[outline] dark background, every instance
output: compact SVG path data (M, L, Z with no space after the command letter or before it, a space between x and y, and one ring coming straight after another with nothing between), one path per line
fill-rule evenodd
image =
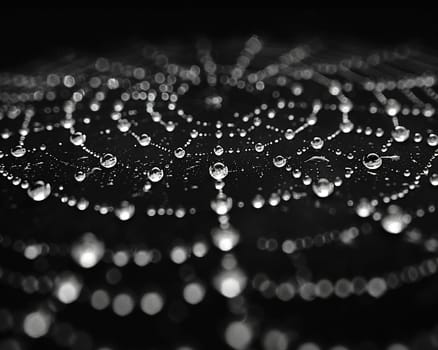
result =
M293 40L312 38L337 41L351 41L373 46L391 46L399 44L416 44L435 49L438 30L436 23L436 11L432 8L341 8L334 7L322 8L263 8L259 7L243 8L209 8L191 7L175 8L169 3L167 8L37 8L3 9L0 24L1 53L0 58L0 68L10 69L22 63L38 58L61 54L67 50L77 50L98 54L103 51L124 47L131 42L142 41L161 44L171 41L187 41L191 43L200 36L207 36L215 40L245 37L252 34L256 34L273 41L285 42Z

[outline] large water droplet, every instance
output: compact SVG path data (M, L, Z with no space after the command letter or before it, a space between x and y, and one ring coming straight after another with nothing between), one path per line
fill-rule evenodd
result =
M348 99L344 99L339 105L339 110L343 113L349 113L351 110L353 106L352 101Z
M135 211L135 206L132 204L126 201L123 201L118 208L116 208L114 212L117 217L121 220L124 221L128 220L134 215Z
M32 199L36 201L40 201L44 200L50 195L51 191L51 186L49 183L45 183L44 181L39 180L30 185L27 191L27 193Z
M80 182L84 181L86 177L86 173L84 171L78 170L79 171L75 172L74 177L76 181Z
M395 141L398 142L404 142L408 139L410 134L410 130L403 126L396 126L394 130L392 131L392 135Z
M317 180L319 181L314 182L312 186L314 192L318 197L323 198L327 197L333 193L334 189L334 184L328 180L324 178L321 178Z
M263 152L264 148L264 145L261 143L256 143L255 147L255 151L259 153L262 152Z
M104 253L105 247L103 242L97 239L95 235L91 233L85 233L79 240L73 244L71 251L71 255L78 265L84 268L91 268L97 264L102 258Z
M223 154L224 152L224 150L222 146L218 145L217 144L214 148L214 154L217 156L219 156Z
M393 99L388 99L386 104L385 107L385 112L390 116L396 116L399 112L401 107L399 102Z
M394 234L398 234L402 232L411 221L411 215L407 214L399 207L395 205L389 206L387 214L382 218L381 223L382 227L389 233Z
M115 166L117 162L117 157L109 153L105 154L100 158L100 163L103 167L107 168L111 168Z
M273 165L274 163L275 167L280 168L285 166L287 161L286 158L281 155L277 155L273 160Z
M438 145L438 135L432 133L428 135L427 141L428 145L434 147Z
M381 157L378 154L374 153L369 153L364 157L363 162L364 166L368 169L373 170L377 169L381 166L383 162Z
M238 242L240 238L239 234L235 228L231 227L223 228L219 227L213 229L211 233L212 235L214 245L223 251L229 251L235 247Z
M146 134L142 134L139 138L138 141L141 146L147 146L149 145L151 141L151 137L150 136Z
M153 167L148 173L147 175L149 180L153 182L158 182L163 178L164 174L163 170L157 167Z
M356 207L356 211L357 215L364 218L370 216L374 211L374 207L368 199L363 198L363 199L360 200Z
M224 296L228 298L232 298L236 297L241 294L244 289L246 285L247 279L246 275L239 269L235 269L233 270L225 270L221 272L215 277L214 281L214 285L217 290Z
M295 134L294 130L290 129L288 129L284 132L286 133L284 134L286 139L288 140L292 140L294 138Z
M311 142L311 144L312 148L318 150L322 148L324 144L324 140L322 138L318 137L314 137Z
M11 149L11 153L14 157L18 158L24 156L26 152L26 148L25 147L21 145L17 145Z
M72 303L77 300L80 294L82 287L82 283L75 275L68 273L69 274L62 275L56 278L55 282L55 286L54 293L57 299L63 303L68 304Z
M226 196L225 194L221 193L222 194L218 194L216 198L211 202L211 208L219 215L223 215L227 214L232 207L232 198Z
M228 167L223 164L223 163L218 162L213 165L209 167L209 172L212 178L213 178L218 181L219 181L225 178L228 174Z
M84 144L86 140L86 135L81 132L76 132L70 135L70 140L72 144L76 146L80 146Z
M430 176L429 180L430 182L433 186L438 186L438 173L434 173Z
M179 147L180 148L177 148L174 152L175 157L180 159L184 157L186 152L185 151L183 148Z

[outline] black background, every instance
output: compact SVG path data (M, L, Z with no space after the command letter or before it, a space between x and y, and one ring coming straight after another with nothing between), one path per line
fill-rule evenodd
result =
M373 46L391 46L399 44L413 44L436 48L437 30L434 8L344 8L333 7L321 8L263 8L259 7L235 8L211 8L189 7L175 8L169 3L167 8L37 8L3 9L0 24L1 53L0 58L0 68L8 69L37 58L61 54L67 50L78 50L97 54L105 50L113 50L138 40L161 44L173 40L194 42L200 35L219 40L256 34L268 39L283 42L310 38L339 41L356 41Z

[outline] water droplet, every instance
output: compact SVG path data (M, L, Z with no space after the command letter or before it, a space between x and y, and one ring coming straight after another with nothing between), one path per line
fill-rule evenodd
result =
M263 207L265 203L265 200L261 194L258 194L253 198L252 203L253 207L257 209L259 209Z
M363 162L364 166L368 169L373 170L377 169L381 166L383 162L381 157L378 154L374 153L369 153L364 157Z
M213 95L211 96L207 96L204 101L206 106L207 107L213 109L219 109L222 107L222 103L223 99L221 96L217 95Z
M438 145L438 135L432 133L428 135L427 141L428 145L434 147Z
M151 141L151 137L150 136L146 134L142 134L139 138L138 141L141 146L147 146L149 145Z
M348 133L352 131L354 127L354 125L350 120L346 120L346 121L341 122L339 128L340 126L340 130L344 133Z
M262 152L263 152L264 148L264 145L261 143L257 143L255 146L255 151L259 153Z
M76 276L72 274L68 274L57 277L55 281L55 285L54 294L58 300L65 304L70 304L77 300L79 296L82 289L82 284L80 280Z
M120 220L124 221L128 220L134 215L135 211L135 206L132 204L126 201L123 201L118 208L115 209L115 214Z
M146 192L147 192L151 189L152 185L148 180L143 187L143 191Z
M332 80L329 86L329 93L334 96L336 96L340 94L342 90L342 88L340 82L338 81Z
M232 298L236 297L241 294L244 289L246 285L247 279L246 275L239 269L232 270L224 270L219 273L214 280L214 285L217 290L224 296L228 298Z
M238 350L242 350L247 349L249 345L253 339L254 335L253 331L247 323L240 321L234 321L229 324L226 329L224 337L227 344L233 349ZM276 350L279 346L275 346L271 348Z
M219 227L213 229L211 233L213 240L214 245L222 251L229 251L234 248L239 241L240 237L239 234L235 228L231 227L223 228Z
M393 99L388 99L386 104L385 107L385 111L388 115L392 117L397 115L399 112L401 108L401 107L399 102Z
M288 140L292 140L294 138L295 134L294 130L290 129L288 129L284 132L286 133L284 134L286 139Z
M81 132L76 132L70 135L70 140L72 144L76 146L80 146L84 144L86 140L86 135Z
M24 156L26 152L26 148L21 145L17 145L11 149L11 153L14 157L18 158Z
M86 173L80 170L77 170L79 171L75 172L74 177L76 181L80 182L84 181L86 177Z
M147 175L149 180L153 182L158 182L163 178L164 174L163 170L157 167L153 167L148 173Z
M278 168L281 168L285 166L287 161L286 158L281 155L277 155L273 160L273 164Z
M382 227L389 233L394 234L398 234L402 232L411 221L411 216L407 214L399 207L395 205L389 206L387 214L382 218L381 223Z
M374 207L368 199L362 198L359 202L356 207L356 212L359 217L363 217L364 218L370 216L374 211Z
M403 126L396 126L394 130L392 131L392 135L395 141L398 142L404 142L408 139L411 131Z
M328 180L324 178L321 178L317 180L319 181L314 182L312 186L314 192L318 197L323 198L327 197L333 193L334 189L334 184L332 183Z
M105 153L100 159L100 163L103 167L107 168L111 168L115 166L117 162L117 157L109 153Z
M217 195L217 196L211 203L211 208L219 215L223 215L227 214L232 207L232 198L228 197L225 194L221 193Z
M51 186L49 183L45 183L44 181L39 180L30 185L27 191L27 193L32 199L36 201L40 201L44 200L50 195L51 191Z
M324 144L324 140L322 138L318 137L314 137L311 142L311 145L313 149L318 150L322 148Z
M175 157L180 159L184 157L186 152L185 151L183 148L179 147L180 148L177 148L174 152Z
M339 105L339 110L343 113L349 113L351 110L353 106L351 100L347 99L343 99L343 100Z
M52 319L51 315L43 311L38 310L30 313L26 315L23 321L23 329L25 334L32 338L39 338L44 336L48 333L53 320Z
M76 242L72 245L71 254L76 263L82 267L87 269L93 267L100 261L103 256L105 249L104 243L97 238L94 234L90 233L86 233Z
M213 178L218 181L219 181L225 178L228 174L228 167L223 164L223 163L218 162L213 165L209 167L209 172L212 178Z
M438 186L438 173L434 173L430 176L429 180L430 182L433 186Z
M219 156L223 154L224 152L224 150L222 146L218 145L214 147L214 154L217 156Z
M130 121L126 119L120 119L117 124L118 129L122 132L126 132L130 130L131 125Z

